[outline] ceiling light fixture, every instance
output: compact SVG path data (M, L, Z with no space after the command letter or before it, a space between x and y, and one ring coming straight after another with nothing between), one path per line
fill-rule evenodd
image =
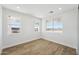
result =
M57 8L60 10L62 10L62 8Z
M55 11L51 11L48 13L53 13Z
M21 7L17 6L18 9Z

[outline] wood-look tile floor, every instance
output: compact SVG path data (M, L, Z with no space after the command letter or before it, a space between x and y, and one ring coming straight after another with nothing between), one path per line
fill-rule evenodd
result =
M39 40L35 40L27 43L22 44L12 47L4 49L3 48L2 55L75 55L76 54L76 50L72 48L59 44L49 41L42 39L37 39Z

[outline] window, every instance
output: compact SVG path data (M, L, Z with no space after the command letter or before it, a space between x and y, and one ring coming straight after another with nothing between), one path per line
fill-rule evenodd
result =
M40 31L39 30L39 23L38 22L34 24L35 33L36 32Z
M40 32L40 20L35 19L34 22L34 31L36 32Z
M20 33L21 26L21 22L19 18L11 16L8 16L8 32L9 34L14 33Z
M54 21L53 25L54 29L53 27L54 30L52 31L57 32L62 32L63 30L63 26L62 22L56 21Z
M50 31L57 32L63 32L63 23L62 23L60 18L56 18L56 19L49 21L51 20L46 20L46 31Z
M52 21L48 20L50 21L46 20L46 30L48 31L52 31L53 29L53 25Z

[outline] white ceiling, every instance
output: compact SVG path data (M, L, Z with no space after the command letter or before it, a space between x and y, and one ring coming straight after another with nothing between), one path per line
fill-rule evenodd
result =
M49 14L50 11L54 11L54 14L56 14L69 10L74 8L78 8L78 5L76 4L5 4L1 5L3 6L10 9L21 12L25 13L30 14L32 15L40 18L46 16L48 14ZM62 8L62 10L57 9L59 8ZM18 5L20 8L17 8Z

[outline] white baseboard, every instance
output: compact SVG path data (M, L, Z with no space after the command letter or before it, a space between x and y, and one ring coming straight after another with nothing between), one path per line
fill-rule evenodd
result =
M15 44L9 45L1 48L3 49L8 48L14 46L25 43L35 40L40 39L38 38L32 38L34 39L30 39L26 41L17 43Z
M42 37L45 39L49 41L55 42L59 44L61 44L65 46L72 47L70 48L78 49L75 47L73 47L67 44L65 44L62 42L57 41L53 40L49 40L49 38Z

